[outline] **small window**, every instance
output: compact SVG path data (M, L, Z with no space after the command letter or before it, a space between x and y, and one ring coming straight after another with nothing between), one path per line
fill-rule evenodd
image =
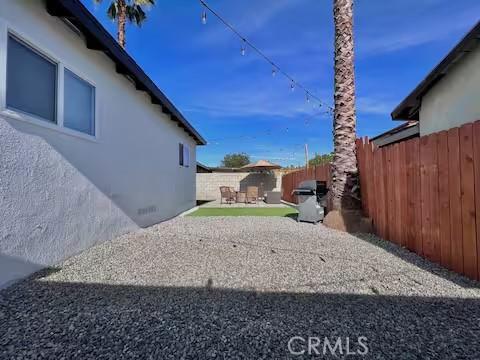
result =
M64 126L67 128L79 131L90 135L94 135L95 131L95 88L69 70L65 68L64 79Z
M9 35L7 49L7 81L6 102L7 108L15 109L51 122L56 122L56 94L57 72L57 65L23 43L11 35Z
M182 166L184 165L184 148L182 143L179 143L179 165Z
M179 164L180 166L189 167L190 163L190 150L188 146L184 144L180 143L179 144Z

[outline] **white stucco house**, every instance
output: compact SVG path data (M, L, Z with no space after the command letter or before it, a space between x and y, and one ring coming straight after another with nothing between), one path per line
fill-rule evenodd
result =
M195 206L196 146L206 144L204 140L137 64L117 43L78 0L0 0L0 287L41 268L52 265L95 244L136 229L154 224L173 217Z
M463 124L480 120L480 21L441 62L407 97L392 113L392 119L397 120L419 120L419 126L420 136L426 135L459 126Z

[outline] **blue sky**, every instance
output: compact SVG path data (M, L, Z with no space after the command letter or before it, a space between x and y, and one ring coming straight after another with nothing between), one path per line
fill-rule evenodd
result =
M326 153L332 150L332 117L325 115L314 115L319 111L305 101L305 95L297 89L292 92L288 81L280 76L271 77L271 67L248 49L245 57L240 55L241 42L217 20L209 14L207 25L202 25L200 19L202 8L197 0L157 0L157 5L148 11L149 18L142 28L127 27L127 50L178 108L208 141L209 145L198 148L197 159L210 166L217 166L226 153L246 152L255 160L262 158L284 165L300 164L304 161L303 144L308 143L310 152ZM426 75L479 19L480 0L357 0L355 11L357 101L357 131L360 136L372 136L400 124L391 121L390 112ZM210 0L206 2L298 81L303 84L325 102L331 104L333 96L333 25L331 0ZM100 5L94 5L92 0L82 1L113 35L117 32L114 24L104 14L109 0Z

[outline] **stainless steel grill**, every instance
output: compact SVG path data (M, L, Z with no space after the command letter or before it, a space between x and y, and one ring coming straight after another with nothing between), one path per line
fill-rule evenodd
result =
M326 182L314 180L308 180L300 183L298 188L293 190L292 194L297 196L298 202L297 209L299 213L296 221L301 221L315 223L315 224L323 220L325 212L327 194L328 190Z

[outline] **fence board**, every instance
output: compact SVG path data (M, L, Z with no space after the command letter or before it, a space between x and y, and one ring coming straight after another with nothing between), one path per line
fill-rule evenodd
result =
M358 163L359 167L359 171L364 174L368 174L367 170L366 155L366 142L369 139L362 139L359 143L357 147ZM360 176L360 187L361 193L362 209L364 209L364 214L368 216L369 202L369 197L367 185L367 176Z
M439 198L440 220L439 224L440 236L440 261L442 265L450 269L451 269L451 256L450 221L450 210L449 187L449 174L448 151L448 135L447 131L443 131L438 134L437 142L438 140L438 162Z
M427 136L420 139L420 160L421 202L422 244L423 255L431 260L433 253L433 246L431 232L431 192L428 172L432 156L431 153L431 139Z
M460 129L460 162L461 166L462 212L463 241L464 267L464 272L466 276L474 278L478 275L477 268L476 235L475 199L473 155L473 128L472 124L465 124Z
M367 167L365 176L367 177L367 187L369 200L368 201L368 216L372 218L374 217L375 211L376 201L374 181L370 178L374 173L374 167L375 165L373 157L373 152L374 150L373 143L369 142L367 143L365 160Z
M449 201L452 205L450 208L450 228L451 250L451 265L453 270L459 273L463 273L463 238L462 215L461 205L462 197L461 192L460 169L460 145L459 128L454 128L449 130L448 131L448 152L449 174Z
M376 216L378 224L379 234L381 237L386 238L386 230L385 232L387 213L388 209L386 205L385 194L384 178L383 174L384 156L384 152L380 149L374 154L375 164L375 187L378 191L377 196Z
M406 230L405 228L406 236L406 247L412 251L416 251L415 240L416 237L415 234L415 204L417 201L415 188L416 184L415 169L415 145L413 140L405 141L406 151L405 149L406 163L406 168L407 186L409 190L406 195L406 202L408 209L406 220Z
M387 179L388 181L387 156L387 151L385 148L381 148L380 151L382 155L381 158L381 175L379 187L382 189L382 197L383 195L382 203L382 207L384 207L384 211L382 213L382 218L383 236L385 239L389 239L390 233L388 223L389 216L388 195L388 184Z
M393 164L394 190L393 188L394 202L394 224L395 229L394 234L395 239L394 240L398 245L402 245L402 209L401 189L402 185L401 180L401 169L402 165L400 155L400 145L397 143L393 145L393 152L392 156Z
M476 234L477 240L476 244L477 254L477 280L480 280L480 121L478 121L473 124L473 140L474 160L475 182L475 197L476 219Z
M406 143L402 141L399 145L399 161L400 165L399 174L399 183L400 217L399 228L400 238L400 242L403 247L407 247L407 235L404 227L407 221L407 212L408 214L407 205L407 177L406 154Z
M387 168L387 175L384 177L387 182L387 191L386 191L388 206L388 218L387 227L389 230L387 239L391 241L396 243L395 208L395 186L394 163L394 147L385 147L386 154Z
M439 187L438 164L438 134L430 134L431 158L429 177L431 217L431 238L433 246L432 260L439 263L441 259L441 246L440 241L439 220L440 216L439 199Z
M420 141L417 137L417 139L412 140L414 152L413 158L413 173L415 177L414 180L414 192L412 196L415 202L414 205L414 210L415 216L414 220L415 228L415 245L416 251L419 255L423 255L423 242L421 230L422 228L421 195L420 155Z

